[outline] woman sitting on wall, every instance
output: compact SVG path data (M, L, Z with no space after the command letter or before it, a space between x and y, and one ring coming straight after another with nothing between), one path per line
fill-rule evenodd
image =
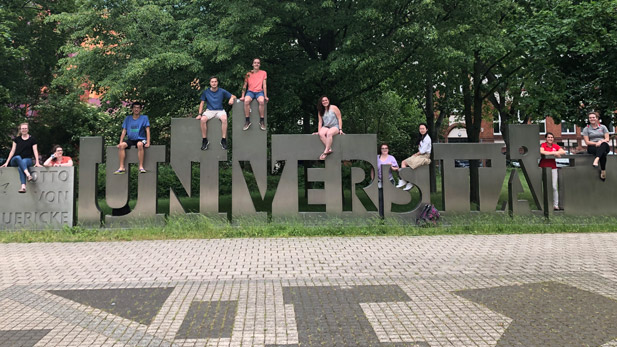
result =
M63 150L61 146L55 145L53 148L53 152L49 158L44 162L43 166L48 167L56 167L65 166L69 167L73 166L73 162L71 158L63 155Z
M332 151L333 136L340 134L344 134L342 130L342 120L341 113L338 107L330 104L330 99L326 96L322 96L317 104L318 114L318 131L312 134L319 135L320 139L325 147L324 152L320 155L319 160L325 160Z
M559 206L558 189L558 170L556 164L555 158L542 158L540 161L539 166L545 168L551 168L552 170L553 203L554 209L556 211L560 210ZM558 145L554 141L554 136L551 132L547 132L545 136L546 142L541 144L540 153L543 155L550 155L558 157L567 153Z
M596 155L592 165L596 168L600 165L600 178L603 182L606 178L606 167L607 155L610 151L609 142L609 132L606 126L599 123L598 112L592 112L588 114L589 124L583 129L582 134L587 147L587 151L589 154Z
M7 167L10 163L10 166L17 167L20 176L21 186L19 193L26 193L26 181L31 181L33 178L28 168L32 166L32 159L34 156L35 163L34 167L40 167L39 160L39 156L36 139L28 133L29 131L28 122L20 124L18 135L13 140L12 148L6 162L2 167Z
M431 138L427 133L428 129L426 123L421 123L419 126L419 133L418 152L414 154L410 157L402 161L401 169L409 166L412 170L424 165L429 165L431 161L430 156L432 145ZM395 187L400 188L404 187L403 190L407 191L413 188L413 184L409 183L402 179L400 179L398 185Z

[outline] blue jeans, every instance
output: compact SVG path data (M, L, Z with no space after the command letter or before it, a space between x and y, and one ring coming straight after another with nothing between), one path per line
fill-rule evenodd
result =
M28 158L22 159L21 156L14 156L11 160L9 165L13 167L18 167L18 170L20 177L21 184L26 184L26 174L23 172L25 171L29 169L27 168L32 166L32 159Z
M249 90L249 91L246 92L245 96L251 97L251 99L255 99L255 100L259 98L260 96L263 97L265 96L263 91L258 92L254 92Z

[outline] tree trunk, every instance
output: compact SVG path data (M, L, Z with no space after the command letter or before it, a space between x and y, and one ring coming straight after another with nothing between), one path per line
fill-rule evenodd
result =
M432 77L432 73L428 72L426 76L425 93L425 115L428 131L430 138L434 143L437 138L437 130L435 126L434 105L433 99L434 93L433 81ZM430 193L436 192L436 171L434 158L433 151L431 151L431 161L429 165L430 179Z
M481 72L481 65L479 56L476 51L473 56L475 57L472 77L464 73L463 78L465 79L463 91L464 101L464 111L468 141L472 143L476 143L480 142L480 138L482 115L482 104L484 99L481 92L482 81ZM480 199L479 198L479 160L470 160L470 201L476 204L476 208L479 208Z

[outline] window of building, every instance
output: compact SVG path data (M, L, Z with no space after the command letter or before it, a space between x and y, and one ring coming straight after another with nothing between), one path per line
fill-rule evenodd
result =
M534 124L539 124L540 131L540 134L546 134L546 120L544 119L540 121L534 121Z
M493 121L493 134L496 135L501 135L501 118L500 114L498 114L494 116Z
M564 134L576 134L576 125L573 123L562 121L561 124L561 133Z

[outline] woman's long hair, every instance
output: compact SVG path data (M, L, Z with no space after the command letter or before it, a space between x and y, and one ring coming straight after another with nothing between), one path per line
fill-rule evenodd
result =
M423 126L427 129L427 132L423 135L419 132L418 131L419 136L418 137L419 139L417 145L419 146L420 144L428 134L428 127L426 123L423 122L419 124L418 127Z
M330 103L328 104L328 108L324 107L322 103L323 98L328 98L329 101L330 99L326 96L325 95L320 97L318 102L317 105L318 115L321 117L323 117L324 113L329 109L330 105Z
M22 136L21 135L21 126L23 125L27 125L29 129L29 123L25 122L20 124L19 125L17 129L17 132L16 137Z

